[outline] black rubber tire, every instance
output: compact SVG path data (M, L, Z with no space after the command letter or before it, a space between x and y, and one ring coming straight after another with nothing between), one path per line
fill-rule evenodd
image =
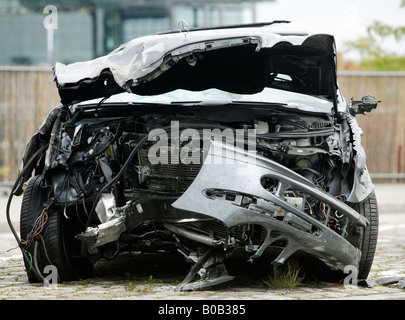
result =
M43 273L45 266L50 264L56 267L58 274L58 281L71 281L92 276L93 264L86 258L80 255L80 241L73 238L78 232L78 223L73 219L65 219L61 210L50 209L48 213L48 219L43 229L42 235L42 240L38 240L36 255L34 255L34 245L28 248L32 258L36 261L39 271L45 276ZM40 177L35 177L29 181L25 191L22 204L20 226L21 234L21 238L24 239L32 227L33 223L42 212L46 198L46 193L44 189L40 188ZM26 262L26 267L28 278L30 282L40 282Z
M352 207L360 214L369 220L370 224L366 228L353 227L349 232L348 240L361 251L362 255L359 263L358 276L359 279L367 279L369 273L374 259L377 243L378 233L379 217L377 200L375 194L373 193L359 204L353 204Z
M26 188L24 192L20 214L20 236L22 240L27 240L27 235L32 229L36 219L40 216L44 206L43 206L46 198L46 194L41 190L40 185L41 180L39 176L36 176L29 181ZM32 245L26 249L31 260L27 262L24 258L24 262L29 282L34 283L39 282L40 279L37 278L33 270L33 266L34 246ZM42 270L42 261L40 261L40 267Z
M58 211L51 211L49 214L48 221L43 232L43 236L48 257L52 263L57 268L58 272L59 281L69 281L91 277L93 266L90 261L80 255L80 241L74 238L75 235L74 228L69 220L65 219L62 212ZM43 255L46 252L41 251Z

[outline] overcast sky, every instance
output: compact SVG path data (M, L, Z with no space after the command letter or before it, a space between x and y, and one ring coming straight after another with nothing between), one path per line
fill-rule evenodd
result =
M395 26L405 25L405 7L400 8L401 0L293 0L275 0L274 2L266 3L258 3L256 8L257 20L259 22L277 20L289 20L297 23L314 33L327 33L335 36L338 49L343 47L344 41L355 39L365 35L367 26L375 20L379 20ZM405 55L405 40L399 45L393 41L389 41L390 48Z

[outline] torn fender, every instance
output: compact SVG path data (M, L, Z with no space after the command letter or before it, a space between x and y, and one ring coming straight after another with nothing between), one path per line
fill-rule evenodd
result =
M366 162L367 157L364 149L361 143L361 138L363 134L362 130L359 126L356 120L353 116L347 116L347 120L351 130L353 137L353 149L355 153L354 157L353 157L355 169L354 173L353 186L350 194L347 200L349 202L356 203L360 203L365 199L374 191L375 187L373 183L369 172L367 167Z
M63 105L59 105L50 111L45 120L41 125L28 143L22 157L22 161L20 165L19 172L19 178L16 183L16 187L13 193L19 197L23 192L23 186L26 181L30 178L34 169L38 164L39 160L42 158L45 153L49 155L55 147L54 145L55 141L55 134L56 134L54 129L55 123L60 123L60 118L65 107ZM49 145L46 150L42 153L38 155L36 161L33 161L27 168L27 166L31 159L37 151L49 143Z

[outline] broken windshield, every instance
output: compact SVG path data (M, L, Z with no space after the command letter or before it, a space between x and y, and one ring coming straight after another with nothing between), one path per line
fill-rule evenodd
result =
M122 93L114 95L102 102L105 103L142 103L146 104L150 103L159 104L179 104L188 105L192 104L217 105L242 103L247 104L251 103L253 105L259 103L277 104L282 105L288 108L311 112L330 113L333 106L331 101L319 97L270 88L264 88L261 92L254 94L240 94L228 92L217 89L210 89L199 91L193 91L181 89L177 89L169 92L158 95L145 96L129 93ZM95 99L84 102L87 104L99 103L102 99Z

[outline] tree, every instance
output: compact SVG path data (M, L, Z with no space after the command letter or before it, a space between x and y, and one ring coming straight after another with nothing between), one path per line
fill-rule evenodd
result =
M401 56L391 51L387 47L383 47L384 42L390 39L395 39L395 41L400 42L405 41L405 26L394 27L380 21L374 21L367 29L367 36L346 43L345 47L347 51L356 51L360 54L361 58L358 68L362 70L381 71L405 71L405 56ZM401 0L400 8L405 7L405 0Z

